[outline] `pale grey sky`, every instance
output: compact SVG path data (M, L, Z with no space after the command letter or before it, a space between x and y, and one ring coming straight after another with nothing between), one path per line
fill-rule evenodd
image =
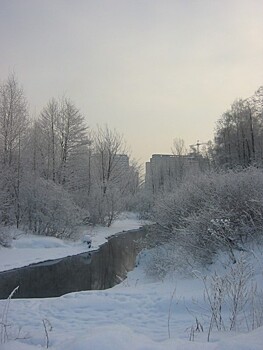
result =
M134 157L145 163L153 153L169 153L175 137L184 138L187 145L212 139L216 121L237 97L249 97L263 82L263 0L0 0L0 80L6 79L10 71L14 71L23 86L32 111L38 113L51 97L59 97L64 94L71 98L86 117L88 125L93 128L98 124L115 128L123 135L131 149Z

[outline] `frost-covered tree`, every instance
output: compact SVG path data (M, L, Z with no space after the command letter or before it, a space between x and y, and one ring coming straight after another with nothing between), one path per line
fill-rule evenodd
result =
M21 147L21 142L26 132L28 121L28 109L27 104L22 87L20 87L14 74L12 74L0 85L0 160L3 165L11 165L17 161L17 156L19 152L19 148Z
M80 218L86 215L81 208L85 206L82 194L88 186L88 179L89 153L90 141L87 132L87 126L85 125L84 118L76 107L69 99L64 98L59 101L52 99L42 111L39 118L33 122L29 132L25 158L26 168L26 177L23 182L23 221L24 225L34 232L44 234L62 235L67 235L74 223L79 222Z
M22 88L19 84L14 74L12 74L0 85L0 159L1 177L0 184L3 200L0 204L0 222L6 225L12 223L16 222L16 225L19 226L21 214L20 207L21 178L23 169L22 160L22 155L25 144L25 140L28 126L28 111L27 102Z
M42 111L35 127L38 131L32 131L38 133L37 155L41 159L40 164L42 168L42 175L47 179L51 179L55 182L64 185L70 186L69 182L75 179L77 182L76 175L78 168L81 162L81 157L84 153L88 153L88 148L90 141L87 132L88 128L85 123L84 118L77 107L68 98L64 98L59 101L52 99Z
M88 128L85 123L84 118L81 114L78 108L67 98L63 98L60 103L60 108L57 128L60 150L59 164L58 173L58 177L59 183L64 184L70 180L70 176L75 169L76 171L76 159L80 157L83 153L88 152L87 146L91 145L90 144L90 140L87 133Z
M43 175L47 180L51 179L55 182L57 181L57 177L59 157L59 149L58 130L59 108L59 104L55 99L51 99L48 103L43 109L37 122L39 142L38 143L38 147L40 155L42 159L41 163L43 164Z
M91 188L89 198L89 209L92 222L98 222L110 226L112 222L118 213L125 208L127 202L127 198L135 192L138 186L138 174L134 166L130 166L124 141L121 135L105 126L104 128L98 127L93 134L93 138L91 162Z
M35 234L50 235L58 237L70 237L73 232L76 225L81 222L81 210L74 202L71 195L59 184L55 184L52 180L48 180L38 177L36 177L32 174L28 173L24 181L22 188L22 200L21 207L23 211L23 222L26 228Z
M230 109L224 113L218 121L215 136L215 144L213 156L217 166L227 168L233 168L237 166L245 167L256 164L261 166L263 163L263 144L262 140L263 134L263 87L257 90L253 96L244 100L239 99L232 104Z
M7 80L0 85L0 244L6 244L6 234L8 230L1 228L15 224L38 234L69 236L75 226L84 220L110 225L119 212L129 207L127 202L135 195L138 185L138 174L135 166L130 166L125 150L123 139L117 132L111 130L107 127L98 129L91 135L80 111L69 98L51 99L42 110L38 118L33 121L29 122L27 104L24 94L14 75L10 75ZM4 238L1 242L1 231Z

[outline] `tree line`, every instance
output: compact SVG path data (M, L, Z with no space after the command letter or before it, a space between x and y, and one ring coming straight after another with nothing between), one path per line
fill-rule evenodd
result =
M214 145L210 153L211 159L217 168L232 169L238 167L244 168L252 165L255 166L262 166L263 162L263 86L256 91L254 95L246 99L237 99L231 106L219 119L216 126Z
M106 126L91 130L86 123L83 115L73 102L67 96L59 99L51 98L36 118L30 118L29 113L28 102L22 88L13 73L0 86L0 227L1 233L14 224L18 228L27 229L34 233L69 237L77 225L84 223L110 225L121 211L136 208L146 215L153 212L157 202L163 201L158 193L150 195L139 186L139 168L134 161L130 166L124 139L118 132ZM166 164L165 177L169 178L169 195L175 193L186 181L191 182L191 177L199 177L202 172L215 172L232 169L235 173L239 170L254 166L261 168L263 161L263 89L261 86L251 98L235 100L230 108L218 120L215 132L214 142L209 142L204 149L199 149L200 142L188 152L182 139L175 139L172 150L176 160L171 162L175 170ZM171 175L177 178L170 179Z
M130 166L126 147L122 135L106 126L91 130L86 124L84 116L71 100L65 96L60 99L51 98L36 119L30 118L28 103L22 88L13 73L0 85L0 225L1 229L14 225L38 234L69 236L77 224L85 223L110 225L118 213L126 208L139 187L138 166L134 163Z

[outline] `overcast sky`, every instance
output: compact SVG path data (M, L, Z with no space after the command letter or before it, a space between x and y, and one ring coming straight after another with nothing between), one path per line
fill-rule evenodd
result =
M51 97L69 96L84 115L90 127L106 124L122 133L130 147L134 157L145 163L153 153L169 153L175 137L185 139L187 145L212 139L216 121L237 97L250 97L263 83L263 0L93 0L0 0L0 81L6 79L9 73L14 71L28 98L32 113L38 113Z

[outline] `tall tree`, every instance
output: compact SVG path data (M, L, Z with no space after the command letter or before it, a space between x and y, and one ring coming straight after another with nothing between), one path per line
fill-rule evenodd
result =
M39 132L39 140L41 151L42 161L44 165L43 174L47 180L51 179L56 183L57 177L57 168L59 147L58 140L58 132L57 130L59 114L59 107L58 103L55 99L51 99L48 103L43 109L38 120Z
M69 180L73 178L72 173L76 173L78 167L77 160L81 154L87 152L87 146L89 146L90 142L87 132L88 128L85 123L84 118L76 106L67 98L64 98L59 101L52 99L42 111L38 122L40 147L39 148L44 166L43 173L46 179L51 179L55 182L64 185L68 185Z
M101 223L110 226L113 220L125 206L128 196L136 191L136 186L138 186L138 174L135 169L136 168L130 166L124 141L121 135L115 131L110 130L107 125L103 128L98 127L96 131L93 134L93 151L91 159L91 174L92 184L89 199L89 211L91 216L91 220L96 223Z
M174 182L179 183L181 183L185 175L186 169L186 163L185 156L187 155L187 151L184 140L180 138L175 138L173 141L172 152L175 157L175 177Z
M26 99L22 87L20 87L14 74L10 74L6 81L4 81L0 87L0 162L2 170L2 181L1 185L6 193L5 198L5 203L1 203L2 207L1 214L2 217L0 221L7 224L15 220L18 228L20 221L21 210L20 201L20 191L22 171L21 157L28 125L28 108Z
M76 169L76 164L75 159L80 157L81 154L87 152L87 148L90 144L90 140L87 132L88 128L85 123L84 118L81 114L78 108L67 98L63 98L61 102L60 107L57 129L60 148L60 152L58 173L58 177L59 183L64 184L69 181L70 173ZM73 166L69 167L71 163Z
M97 174L96 173L97 177L101 184L103 195L106 195L109 185L113 182L118 182L121 175L122 168L118 168L118 164L117 159L119 159L119 155L125 154L126 153L124 144L122 136L118 134L115 130L111 131L106 125L104 128L98 127L96 132L94 132L93 143L94 151L93 162L94 170Z
M246 167L255 164L262 164L262 138L263 134L262 123L262 118L258 112L259 107L255 108L253 104L253 99L248 99L246 100L238 100L233 103L230 110L224 113L217 123L217 126L215 136L215 158L218 165L223 167L232 168L238 166Z
M28 108L22 87L20 87L14 74L11 74L2 84L0 87L0 154L2 163L10 165L15 161L15 155L17 155L18 150L21 145L21 140L25 134L28 122Z

